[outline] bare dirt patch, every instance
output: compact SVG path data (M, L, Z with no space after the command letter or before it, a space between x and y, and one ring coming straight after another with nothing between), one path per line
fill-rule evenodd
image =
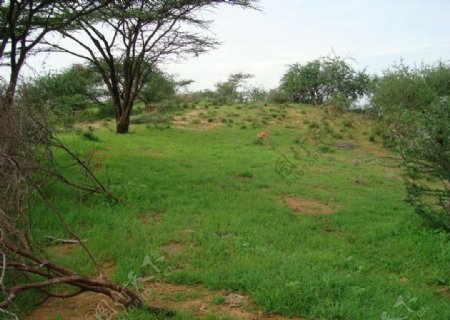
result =
M70 299L57 299L51 298L42 304L28 315L22 318L26 320L52 320L59 316L66 320L73 320L86 319L88 320L95 319L95 311L97 306L103 298L101 294L87 292Z
M182 250L184 247L184 245L182 243L178 242L173 242L175 243L171 243L161 246L161 249L165 252L170 256L174 256L179 254Z
M176 127L181 128L192 127L192 129L201 130L210 130L218 126L223 126L223 124L219 122L213 122L215 121L210 122L205 120L201 118L201 113L205 110L198 110L196 109L179 116L175 116L172 120L172 124ZM195 119L199 123L193 123Z
M336 212L342 206L338 204L330 202L325 202L315 199L306 198L302 198L294 196L287 196L283 198L283 202L288 205L289 208L298 213L303 214L313 215L318 214L328 214Z
M232 178L239 180L245 181L249 181L252 180L252 177L250 176L239 174L231 174Z
M173 125L179 127L185 127L191 123L194 119L199 119L199 116L202 111L203 110L192 110L182 115L173 117L172 122Z
M114 305L109 298L101 294L90 292L86 292L72 298L66 299L50 298L36 308L29 314L22 318L25 320L52 320L59 316L60 316L65 320L77 320L82 319L89 320L99 319L95 317L97 308L102 301L107 302L110 306ZM112 260L101 264L100 267L103 275L108 276L114 272L116 265Z
M383 148L382 147L382 146L376 143L372 142L367 142L363 143L361 142L362 145L361 146L363 151L370 153L376 157L381 158L389 157L393 156L393 154L387 150Z
M218 122L207 122L202 125L201 129L206 130L210 130L216 127L223 126L223 124Z
M438 288L437 286L436 292L437 292L442 295L447 296L449 299L450 297L450 288L446 286L439 286Z
M153 222L157 222L161 221L163 217L163 213L159 212L155 212L151 214L142 214L137 217L138 220L143 223L146 224Z
M74 128L82 128L80 129L90 128L97 129L102 127L103 125L101 121L94 121L96 122L82 123L78 123L74 125Z
M200 318L209 314L218 314L226 316L231 316L239 319L258 320L256 319L269 320L285 320L289 319L298 320L304 320L305 318L298 317L294 318L289 318L274 314L270 314L260 311L248 296L243 295L222 290L209 290L202 286L198 285L183 285L158 282L146 285L143 297L148 305L154 308L158 308L178 312L189 312ZM52 320L59 316L66 320L87 319L87 320L96 319L95 315L100 305L106 308L114 315L122 309L117 306L108 298L100 294L90 293L84 293L70 299L50 299L34 310L31 314L27 315L24 319L29 320ZM222 299L220 303L215 302L218 297Z
M160 151L152 149L147 147L142 147L144 148L140 148L139 151L144 154L153 156L158 157L164 156L162 155L164 154Z
M62 244L51 244L47 246L47 250L53 255L57 257L62 257L68 254L70 253L68 252L74 248L79 246L79 244L75 243L64 243Z
M241 319L247 319L251 320L262 319L270 319L277 320L292 319L297 320L305 318L289 318L261 312L248 296L233 293L222 290L218 291L213 291L197 285L192 286L163 283L156 283L149 285L148 290L149 295L147 300L151 306L178 311L188 311L194 314L199 318L208 314L218 314L229 315ZM223 298L223 303L215 304L212 302L219 296Z

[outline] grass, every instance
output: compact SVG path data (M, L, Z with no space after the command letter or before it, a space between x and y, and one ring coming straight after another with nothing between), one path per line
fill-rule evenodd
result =
M89 247L101 262L113 261L116 267L112 279L125 284L130 282L130 271L139 276L153 276L169 282L187 284L201 284L211 289L223 289L249 295L261 310L289 316L328 319L450 319L450 297L437 291L450 286L450 250L448 234L428 228L404 201L405 191L396 162L379 154L387 153L378 142L369 141L364 132L372 126L370 119L358 114L330 115L312 106L264 107L229 106L214 109L214 119L226 119L229 126L217 126L210 130L198 130L199 125L210 117L190 119L190 124L165 130L134 124L130 135L116 135L107 128L94 129L96 142L89 142L73 132L62 134L61 138L79 153L95 151L107 159L110 190L131 204L128 208L101 196L95 196L80 202L80 195L59 185L50 186L52 199L64 213L69 225L88 241ZM30 210L36 240L43 242L46 235L67 237L42 203L36 202ZM326 215L304 215L290 209L282 200L287 195L339 204L338 212ZM54 257L81 272L93 272L93 266L79 249L75 248L63 257L53 253ZM177 255L168 255L162 248L171 243L182 243L182 250ZM254 144L257 132L264 129L270 130L270 138L261 145ZM334 143L344 141L359 145L354 149L335 149ZM338 141L323 127L330 127L343 137ZM97 170L98 177L107 182L107 173L104 167ZM141 311L134 311L129 318L140 319ZM156 266L158 271L150 264L142 263L148 259ZM216 297L212 303L222 303Z

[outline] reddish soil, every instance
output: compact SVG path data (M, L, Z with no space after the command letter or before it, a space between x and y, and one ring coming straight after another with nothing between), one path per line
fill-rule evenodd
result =
M327 202L323 202L319 200L306 198L302 198L293 196L287 196L283 198L283 202L287 204L289 208L298 213L303 214L311 215L320 214L328 214L336 212L341 206L336 203Z
M142 295L149 306L157 308L162 308L166 310L189 312L199 317L209 314L218 314L231 316L240 319L244 319L255 320L259 319L282 320L286 319L301 320L306 319L301 317L293 318L289 318L274 314L268 314L258 310L256 305L246 296L221 290L219 291L212 291L198 285L180 285L165 283L151 283L146 285ZM102 311L111 315L116 314L123 309L116 305L108 298L100 294L90 293L85 293L70 299L50 299L34 310L31 314L27 315L24 319L29 320L52 320L59 315L66 320L89 319L97 319L95 315Z

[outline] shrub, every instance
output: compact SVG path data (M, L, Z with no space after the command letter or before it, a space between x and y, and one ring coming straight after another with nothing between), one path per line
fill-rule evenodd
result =
M312 129L319 129L320 127L319 123L314 121L314 122L309 123L309 128Z
M450 92L450 65L441 62L433 65L411 68L401 63L386 71L381 79L377 83L372 101L373 109L381 120L380 130L384 129L382 134L385 144L397 148L403 156L406 173L406 179L408 195L408 201L415 207L415 211L436 227L442 228L450 231L450 106L448 99Z
M100 140L94 133L92 129L93 128L89 128L89 130L82 132L82 138L89 141L96 142L100 141Z
M334 149L327 145L323 145L325 144L318 146L318 150L322 153L333 153L334 151Z
M259 137L258 137L254 139L253 142L255 145L263 145L264 141L264 139Z
M328 101L336 101L348 108L353 101L366 95L370 92L372 80L364 71L358 72L353 69L345 60L337 56L330 56L314 60L303 65L298 63L290 65L287 72L283 76L281 81L280 90L288 96L290 101L306 103L310 103L318 105Z
M409 117L404 120L404 131L397 134L397 144L404 160L407 173L408 200L415 208L417 213L436 226L450 231L450 113L450 103L446 98L433 105L427 113ZM430 178L435 181L430 184Z

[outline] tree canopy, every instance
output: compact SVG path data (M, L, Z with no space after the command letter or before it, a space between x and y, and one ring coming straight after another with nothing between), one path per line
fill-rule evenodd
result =
M130 116L134 102L158 63L171 57L181 58L190 55L198 55L216 47L218 42L204 33L208 28L209 22L200 17L201 11L208 8L213 8L220 4L235 5L246 8L252 7L254 0L237 0L233 1L217 0L181 0L171 1L159 0L155 1L135 0L113 2L88 16L81 17L68 28L58 31L67 39L73 40L71 44L63 46L51 39L47 41L54 49L86 59L96 67L108 89L114 107L116 122L116 129L118 133L127 133L130 122Z
M281 80L280 89L289 96L291 101L296 102L319 104L328 103L334 98L342 98L348 101L346 108L357 99L362 97L369 92L371 80L369 76L363 71L356 71L343 59L337 56L333 57L329 56L311 61L305 64L296 63L289 66L287 71L283 76Z

